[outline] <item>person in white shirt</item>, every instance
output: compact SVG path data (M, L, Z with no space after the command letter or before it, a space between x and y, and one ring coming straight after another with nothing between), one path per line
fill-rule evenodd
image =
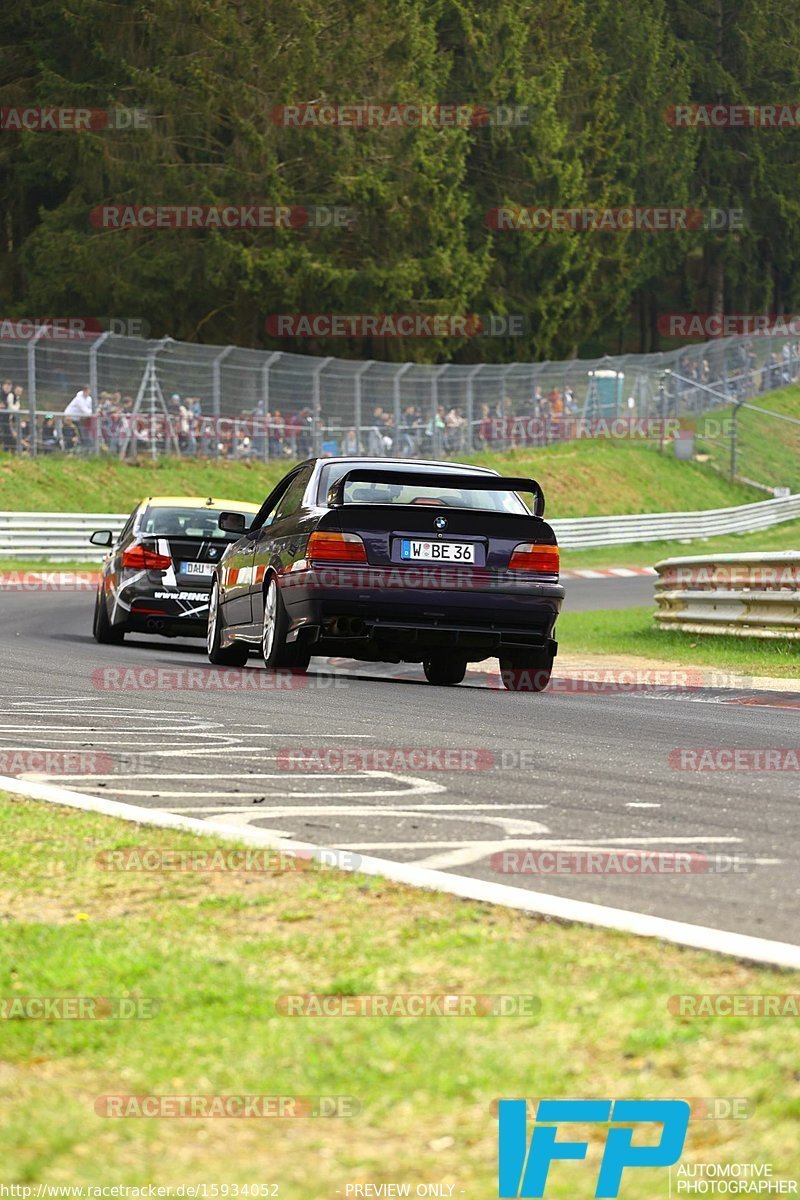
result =
M90 420L93 415L93 403L88 384L84 385L76 394L66 407L63 414L74 419L79 434L82 445L87 445L90 439Z
M88 385L84 385L76 394L64 410L64 415L70 416L74 418L84 418L92 415L93 411L93 404L92 399Z

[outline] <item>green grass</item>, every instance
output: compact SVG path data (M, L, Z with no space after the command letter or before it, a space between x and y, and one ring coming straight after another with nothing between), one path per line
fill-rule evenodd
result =
M658 629L653 620L654 606L613 611L564 612L557 623L560 654L631 655L678 664L683 668L706 667L748 675L800 678L800 646L796 643L719 635L699 635Z
M203 495L261 503L271 488L289 468L289 462L262 464L245 462L213 463L206 460L162 459L155 463L142 459L137 463L121 462L116 459L84 459L54 456L33 459L0 454L0 510L98 512L127 513L146 495Z
M660 454L654 446L620 442L586 441L534 450L476 454L464 459L508 473L533 475L541 482L546 495L548 516L561 517L722 507L764 498L757 490L728 481L707 465L678 462L670 450ZM46 511L127 512L147 494L189 494L212 495L260 503L277 480L289 469L290 462L252 463L170 459L134 464L116 460L45 457L34 459L0 456L0 509Z
M795 425L769 417L763 413L741 408L737 418L737 475L771 487L781 486L788 487L794 492L800 491L800 424ZM719 439L720 423L730 420L731 409L727 408L695 422L699 441L697 449L709 452L711 461L725 474L729 473L731 456L727 430L723 441ZM800 386L793 385L779 391L762 396L757 396L746 402L757 407L800 420ZM702 441L703 431L711 434L714 440Z
M535 450L518 449L500 454L491 452L467 456L464 460L487 466L508 474L531 475L538 479L545 492L548 519L612 514L681 511L731 506L765 499L761 492L740 483L732 483L706 464L680 462L669 447L661 454L654 444L596 440L568 443Z
M800 977L612 932L569 926L371 879L328 872L246 875L109 873L95 866L98 852L121 847L209 848L214 842L183 833L146 829L98 816L0 795L0 996L132 996L161 1002L152 1020L104 1021L13 1020L5 1023L0 1071L1 1149L5 1182L65 1184L227 1182L278 1182L283 1200L333 1196L350 1181L451 1181L458 1196L496 1195L496 1125L489 1104L501 1096L666 1097L746 1097L756 1108L750 1120L691 1122L685 1157L717 1161L773 1160L782 1174L800 1169L800 1146L790 1133L796 1117L797 1028L790 1018L678 1018L668 1011L668 997L678 993L786 993L800 991ZM361 1116L327 1120L108 1120L94 1114L95 1096L122 1093L344 1095L359 1098ZM542 1002L538 1015L522 1017L301 1019L276 1016L275 997L295 992L535 994ZM558 1200L584 1200L593 1194L602 1133L591 1130L590 1169L556 1168L548 1193ZM666 1195L665 1174L640 1169L624 1179L627 1200Z

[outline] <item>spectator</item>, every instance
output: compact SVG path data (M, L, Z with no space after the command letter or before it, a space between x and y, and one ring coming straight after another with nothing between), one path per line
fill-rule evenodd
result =
M430 440L431 451L436 455L441 452L443 433L445 428L444 411L444 407L439 405L433 417L428 423L425 430L427 436Z
M272 458L284 457L284 446L283 442L284 432L284 423L280 410L276 409L273 413L267 413L269 456Z
M402 423L398 432L398 453L404 457L412 457L417 454L419 435L422 423L418 410L411 405L406 407L403 414Z
M5 380L0 391L0 451L11 452L15 450L15 440L13 429L11 412L13 407L14 391L11 380Z
M343 439L342 448L342 452L343 456L355 456L360 454L361 450L355 428L351 428L346 433Z
M54 418L49 416L44 418L39 436L39 446L43 453L48 453L57 451L61 449L61 445L56 427Z
M453 406L447 413L444 419L445 423L444 445L446 450L450 452L461 450L463 446L463 438L466 419L462 410Z
M75 450L79 443L79 435L77 427L73 419L65 416L62 423L62 442L63 448L66 453L71 453Z
M252 457L259 459L263 459L267 443L265 433L265 429L267 417L264 399L260 399L252 413Z
M64 415L70 417L75 423L78 437L82 446L88 446L91 439L91 422L93 415L93 403L90 391L89 385L84 385L76 394L64 410Z
M197 440L194 433L194 423L190 409L182 403L178 409L176 421L178 442L180 453L190 456L196 455L197 449Z

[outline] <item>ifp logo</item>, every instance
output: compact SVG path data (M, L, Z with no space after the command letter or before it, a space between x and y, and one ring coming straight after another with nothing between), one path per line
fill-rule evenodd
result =
M556 1141L558 1126L563 1123L611 1123L606 1140L595 1192L596 1199L618 1197L623 1171L626 1167L667 1167L678 1161L684 1145L690 1112L690 1105L684 1100L545 1100L539 1102L529 1150L526 1127L526 1101L508 1099L499 1101L499 1196L502 1200L522 1198L541 1198L544 1194L550 1163L555 1160L580 1160L586 1157L588 1143L584 1141ZM663 1124L660 1140L656 1145L633 1145L633 1124Z

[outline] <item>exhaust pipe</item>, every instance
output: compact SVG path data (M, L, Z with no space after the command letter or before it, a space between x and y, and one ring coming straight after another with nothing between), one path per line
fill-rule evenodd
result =
M331 631L334 636L346 637L358 637L363 636L366 628L364 621L357 618L340 617L335 618L331 626Z
M146 630L149 632L161 632L165 626L164 620L160 618L150 617L146 622Z

